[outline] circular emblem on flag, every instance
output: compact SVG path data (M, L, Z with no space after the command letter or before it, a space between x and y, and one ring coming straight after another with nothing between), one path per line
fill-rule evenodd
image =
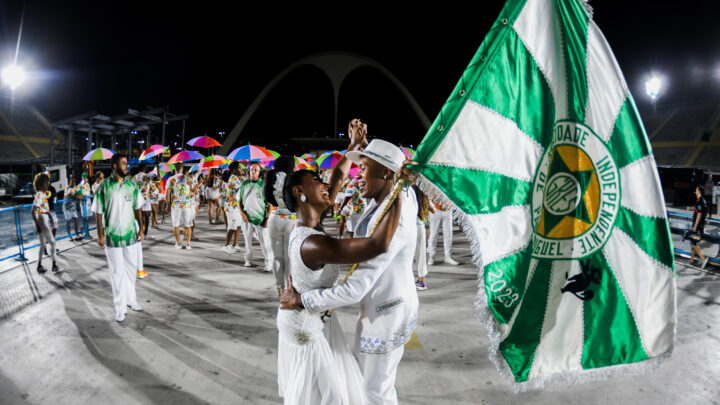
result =
M552 143L543 156L536 172L532 191L533 237L533 256L541 258L562 259L578 259L589 255L602 248L612 231L620 204L620 181L618 169L605 143L589 128L583 124L570 121L557 121L554 126Z

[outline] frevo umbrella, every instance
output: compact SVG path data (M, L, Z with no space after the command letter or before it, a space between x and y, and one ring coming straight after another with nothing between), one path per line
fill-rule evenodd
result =
M192 151L182 151L172 156L168 161L168 163L179 163L187 161L202 159L205 157L198 152Z
M111 158L114 154L114 152L108 149L102 148L98 148L93 150L92 150L86 154L83 158L84 161L105 160Z
M168 149L168 147L159 144L155 144L146 149L140 156L139 159L141 161L152 158L156 156L163 155L164 151Z
M251 162L249 161L258 162L263 161L274 160L275 156L268 150L263 147L249 144L241 147L237 148L230 153L226 158L230 160L245 161Z
M189 146L205 148L216 147L222 146L218 141L212 138L205 136L196 137L187 142L188 147Z

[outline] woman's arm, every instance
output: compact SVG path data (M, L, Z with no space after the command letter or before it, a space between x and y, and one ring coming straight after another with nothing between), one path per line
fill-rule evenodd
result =
M331 201L334 201L337 194L341 189L344 181L347 177L352 163L346 156L343 156L332 171L331 177L329 183L329 197ZM348 135L350 139L350 144L347 149L347 151L356 151L367 144L366 136L367 132L367 125L356 119L355 119L350 122L348 130Z
M363 262L387 252L391 241L399 222L402 206L401 199L399 196L390 208L372 236L364 238L338 239L325 235L312 235L306 239L301 248L301 257L306 266L314 270L318 270L325 264L331 263L342 264L350 264Z

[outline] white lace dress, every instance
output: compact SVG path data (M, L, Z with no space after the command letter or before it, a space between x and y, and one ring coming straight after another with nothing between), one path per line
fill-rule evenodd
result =
M365 404L362 377L358 365L346 342L335 314L323 322L320 315L311 314L304 310L282 310L278 310L277 325L279 331L278 346L278 373L279 395L284 398L284 404ZM322 233L307 227L297 227L290 233L288 253L290 270L294 288L300 293L313 289L332 287L337 279L340 269L340 265L325 265L322 269L314 271L305 266L299 250L308 236Z

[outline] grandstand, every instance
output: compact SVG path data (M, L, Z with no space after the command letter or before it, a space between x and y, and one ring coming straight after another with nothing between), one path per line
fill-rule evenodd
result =
M710 100L660 106L639 111L643 120L651 143L658 166L685 168L700 168L707 172L713 172L720 171L720 114L720 100Z
M61 151L66 150L65 141L66 137L56 130L52 130L52 125L46 117L35 108L27 104L0 95L0 166L6 166L39 163L45 163L49 161L51 149L51 137L54 144L54 154L56 159L61 156Z

